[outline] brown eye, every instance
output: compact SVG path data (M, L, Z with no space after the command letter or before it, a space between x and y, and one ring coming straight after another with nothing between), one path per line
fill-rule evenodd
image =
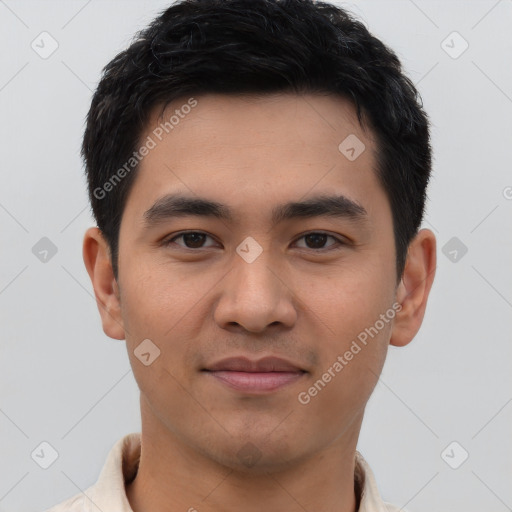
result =
M326 233L320 232L312 232L302 236L299 240L304 239L306 246L305 248L315 250L330 250L338 247L345 244L341 240L333 236ZM334 240L334 243L326 247L324 246L329 238Z
M203 245L206 238L212 238L205 233L201 232L186 232L176 235L169 239L165 240L162 244L165 246L169 246L177 240L182 239L184 243L182 244L177 244L177 245L186 249L198 249L203 248Z

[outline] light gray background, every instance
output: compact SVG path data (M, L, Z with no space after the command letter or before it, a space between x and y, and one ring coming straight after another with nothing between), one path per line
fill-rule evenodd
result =
M391 348L382 377L369 403L358 447L371 465L384 499L413 512L442 511L512 511L512 374L511 370L512 246L512 138L512 0L452 1L374 1L340 2L365 22L372 32L394 48L419 90L431 119L435 162L425 225L433 230L438 238L438 269L424 323L416 339L406 348ZM111 340L103 333L90 282L81 258L83 231L92 225L79 153L84 117L103 66L169 2L165 1L26 1L0 0L0 124L1 164L0 212L1 230L0 300L2 336L0 346L0 511L40 511L94 484L110 448L124 434L140 430L138 393L123 342ZM30 454L45 440L58 450L58 459L46 471L35 463ZM49 32L60 46L48 59L42 59L30 46L43 30ZM57 253L44 264L31 251L40 238L47 237L57 246ZM441 249L455 236L469 251L454 262ZM452 463L466 450L470 457L457 469L452 469L440 455L453 440L460 444L450 454ZM470 46L458 57L464 41L451 32L456 31Z

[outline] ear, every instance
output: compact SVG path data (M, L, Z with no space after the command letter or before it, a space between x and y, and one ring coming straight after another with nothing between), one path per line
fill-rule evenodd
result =
M405 346L411 341L417 333L422 323L429 295L434 279L436 267L436 238L432 231L427 229L421 229L409 246L404 272L396 293L396 300L402 307L396 314L389 344L396 346Z
M83 259L94 289L97 304L100 314L104 331L106 335L114 339L120 340L125 339L125 332L121 313L119 288L115 279L111 262L110 249L99 228L95 227L90 227L85 234L83 244Z

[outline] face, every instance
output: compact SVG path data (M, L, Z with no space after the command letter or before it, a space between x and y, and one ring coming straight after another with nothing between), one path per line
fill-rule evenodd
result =
M200 96L168 133L157 128L188 100L169 106L161 119L155 112L141 141L151 137L156 144L141 162L123 214L119 237L118 322L104 329L111 337L126 338L128 353L141 394L143 406L143 427L166 433L200 455L230 467L242 469L250 458L252 471L281 469L350 440L355 442L365 406L382 369L397 313L394 237L390 204L375 174L375 140L359 126L354 109L346 100L330 96L273 95L260 97ZM269 356L284 359L290 367L253 367L253 375L230 365L214 367L222 359L244 357L255 363ZM217 203L192 209L185 200L179 204L164 200L179 197ZM293 205L283 208L287 203L320 202L317 209Z

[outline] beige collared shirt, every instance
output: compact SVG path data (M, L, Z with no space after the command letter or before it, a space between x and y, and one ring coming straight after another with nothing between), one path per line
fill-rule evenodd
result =
M99 477L96 483L84 491L45 511L46 512L96 512L100 510L104 512L133 512L126 495L125 484L132 481L136 474L138 466L141 446L140 433L131 433L118 440L109 453ZM383 502L379 494L373 474L369 466L360 453L356 451L356 467L355 476L357 484L356 488L362 489L360 500L359 512L399 512L398 508Z

